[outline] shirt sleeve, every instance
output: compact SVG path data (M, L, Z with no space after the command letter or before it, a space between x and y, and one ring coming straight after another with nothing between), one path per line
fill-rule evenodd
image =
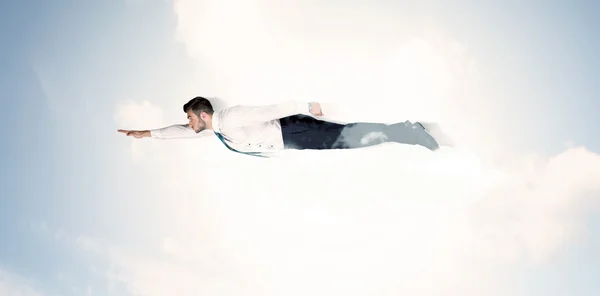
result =
M204 133L196 133L192 128L187 125L183 124L173 125L161 128L155 129L150 129L151 138L162 139L170 139L191 138L195 138L204 136Z
M224 112L223 117L228 126L240 126L269 121L297 114L309 114L309 102L300 102L290 101L284 103L261 106L246 106L242 105L231 107Z

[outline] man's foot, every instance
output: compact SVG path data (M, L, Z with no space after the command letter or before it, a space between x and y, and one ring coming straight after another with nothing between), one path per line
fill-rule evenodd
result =
M435 123L419 122L415 122L415 126L416 124L422 128L435 139L440 146L454 147L456 145L455 144L449 136L441 130L439 124Z
M432 151L439 150L439 145L437 141L433 136L428 133L422 125L408 121L404 121L406 122L402 122L389 125L389 132L387 133L389 136L389 141L391 141L404 144L417 145L423 146Z
M439 149L439 144L435 138L426 131L425 132L419 133L418 139L417 140L418 144L427 148L432 151L435 151Z

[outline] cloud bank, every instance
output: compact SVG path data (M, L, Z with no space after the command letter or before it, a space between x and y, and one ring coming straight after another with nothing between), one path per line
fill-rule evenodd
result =
M40 296L42 295L34 286L33 282L14 273L4 269L0 268L0 295L23 296Z
M434 26L417 26L378 5L306 2L274 5L265 1L173 1L178 22L175 34L196 63L204 86L197 91L216 94L229 104L265 104L289 99L327 101L325 112L334 119L375 121L432 120L442 121L458 141L466 146L433 154L419 147L388 145L354 151L290 151L271 161L231 154L214 139L156 141L134 140L134 156L143 154L152 161L134 164L140 169L151 170L153 177L148 194L132 197L135 203L152 199L161 215L144 229L160 229L161 239L141 249L126 248L94 238L81 238L76 247L105 258L109 263L105 273L110 282L124 285L132 295L485 295L510 295L522 290L511 271L520 263L543 265L559 254L562 248L586 239L585 219L598 208L600 156L581 147L572 147L549 159L530 158L509 168L484 166L480 152L495 153L491 144L473 138L468 114L484 106L479 100L477 62L466 49ZM120 125L158 126L172 123L162 121L161 111L170 101L118 106L116 121Z

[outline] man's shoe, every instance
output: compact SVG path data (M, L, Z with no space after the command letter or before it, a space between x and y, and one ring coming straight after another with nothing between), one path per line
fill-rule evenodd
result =
M437 140L431 135L426 131L424 132L419 134L418 139L418 144L427 148L432 151L437 151L440 147L440 146Z
M422 128L435 139L440 146L455 147L455 143L453 141L447 134L442 131L440 126L436 123L420 122L415 122L415 124Z
M389 137L389 141L406 144L417 145L423 146L427 148L432 151L439 150L439 145L435 138L426 131L422 125L414 124L409 121L404 121L406 122L402 122L389 125L389 132L387 133Z

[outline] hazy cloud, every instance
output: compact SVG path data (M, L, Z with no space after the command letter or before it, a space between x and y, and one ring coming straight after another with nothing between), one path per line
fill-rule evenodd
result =
M152 183L163 215L144 227L161 230L165 237L141 251L112 245L109 252L84 239L80 247L106 256L112 267L105 272L108 279L125 284L132 294L161 295L350 295L508 295L522 288L511 282L510 268L521 261L542 264L559 254L562 247L585 240L585 216L597 209L600 173L600 155L575 146L552 158L509 159L504 167L486 166L484 155L502 152L494 141L473 136L478 127L471 124L477 111L493 107L493 103L480 99L479 74L476 59L469 55L467 47L434 26L402 26L404 21L379 5L304 2L273 5L265 1L204 1L174 0L177 25L175 33L196 63L208 93L216 94L228 104L263 104L291 99L325 101L327 115L340 120L402 121L406 119L441 120L464 147L431 153L417 146L387 145L354 151L286 151L280 158L265 160L231 154L213 137L197 140L133 141L149 154L158 183ZM135 103L119 107L117 122L143 126L172 124L160 121L159 110L173 101L139 105ZM154 119L129 121L145 111ZM379 39L374 32L386 33ZM333 18L335 12L345 13Z
M45 295L35 288L35 283L28 279L4 269L0 268L0 295L21 296L40 296Z

